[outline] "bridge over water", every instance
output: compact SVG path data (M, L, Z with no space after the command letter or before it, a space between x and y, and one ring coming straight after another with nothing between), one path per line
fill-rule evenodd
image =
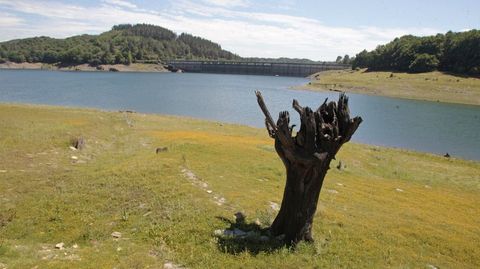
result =
M293 63L271 62L257 62L235 61L200 61L178 60L172 60L167 62L169 68L174 71L181 70L185 72L206 73L235 74L286 76L305 77L321 71L349 69L351 66L347 64L342 64L329 62L315 63Z

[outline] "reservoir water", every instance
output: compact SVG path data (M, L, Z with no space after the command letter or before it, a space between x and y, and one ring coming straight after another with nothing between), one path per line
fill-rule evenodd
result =
M239 75L158 73L69 72L58 72L35 70L0 70L0 103L26 103L98 108L112 110L134 110L139 112L180 115L260 127L264 128L264 117L257 105L254 90L261 90L268 107L276 120L279 110L290 110L293 123L298 125L298 117L291 107L292 98L296 98L303 105L308 105L315 109L327 98L335 101L338 97L338 93L313 92L294 90L290 87L306 84L309 80L301 78ZM382 146L397 147L442 154L447 152L451 155L468 159L480 160L480 106L474 106L409 100L354 94L347 94L350 98L350 107L352 116L359 115L364 119L352 141Z

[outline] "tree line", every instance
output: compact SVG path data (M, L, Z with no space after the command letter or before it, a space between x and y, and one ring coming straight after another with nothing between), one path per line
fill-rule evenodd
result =
M452 32L450 31L445 34L438 34L434 36L419 37L410 35L403 36L395 39L386 45L381 45L371 52L364 50L356 55L352 62L352 68L367 68L374 71L397 71L417 73L437 70L454 73L476 75L480 74L480 30L471 30L463 32Z
M38 37L15 40L0 43L0 62L10 61L19 63L27 62L57 63L66 65L75 64L83 64L87 63L94 66L101 64L130 64L136 62L157 62L172 59L189 59L204 60L212 59L233 60L241 57L222 49L220 45L202 38L183 33L179 36L172 31L162 27L146 24L131 25L127 24L113 26L112 30L98 35L83 35L62 39L56 39L48 37Z

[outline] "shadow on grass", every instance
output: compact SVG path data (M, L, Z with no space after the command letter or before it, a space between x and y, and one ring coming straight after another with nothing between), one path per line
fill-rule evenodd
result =
M263 228L259 225L253 222L245 222L245 218L237 218L235 222L221 216L217 216L217 218L230 225L229 227L225 229L221 235L217 234L217 246L220 251L234 255L245 251L251 254L256 255L260 253L271 253L278 249L282 248L286 246L283 240L270 236L270 232L268 228Z

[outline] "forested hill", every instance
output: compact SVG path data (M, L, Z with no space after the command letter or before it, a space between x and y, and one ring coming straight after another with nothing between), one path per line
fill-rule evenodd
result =
M476 75L480 74L480 30L471 30L465 32L438 34L434 36L418 37L409 35L397 38L385 45L378 46L375 50L368 52L365 50L358 54L353 61L353 67L367 68L371 70L397 71L412 72L416 73L437 70L465 74L469 74Z
M20 62L35 62L69 64L82 64L87 63L92 65L105 64L129 64L135 62L150 62L163 61L169 59L221 59L228 60L239 59L237 55L222 49L220 45L205 39L187 34L176 35L173 31L157 26L145 24L129 25L131 24L116 25L110 31L97 35L83 35L62 39L56 39L48 37L38 37L8 41L0 44L0 63L5 61Z

